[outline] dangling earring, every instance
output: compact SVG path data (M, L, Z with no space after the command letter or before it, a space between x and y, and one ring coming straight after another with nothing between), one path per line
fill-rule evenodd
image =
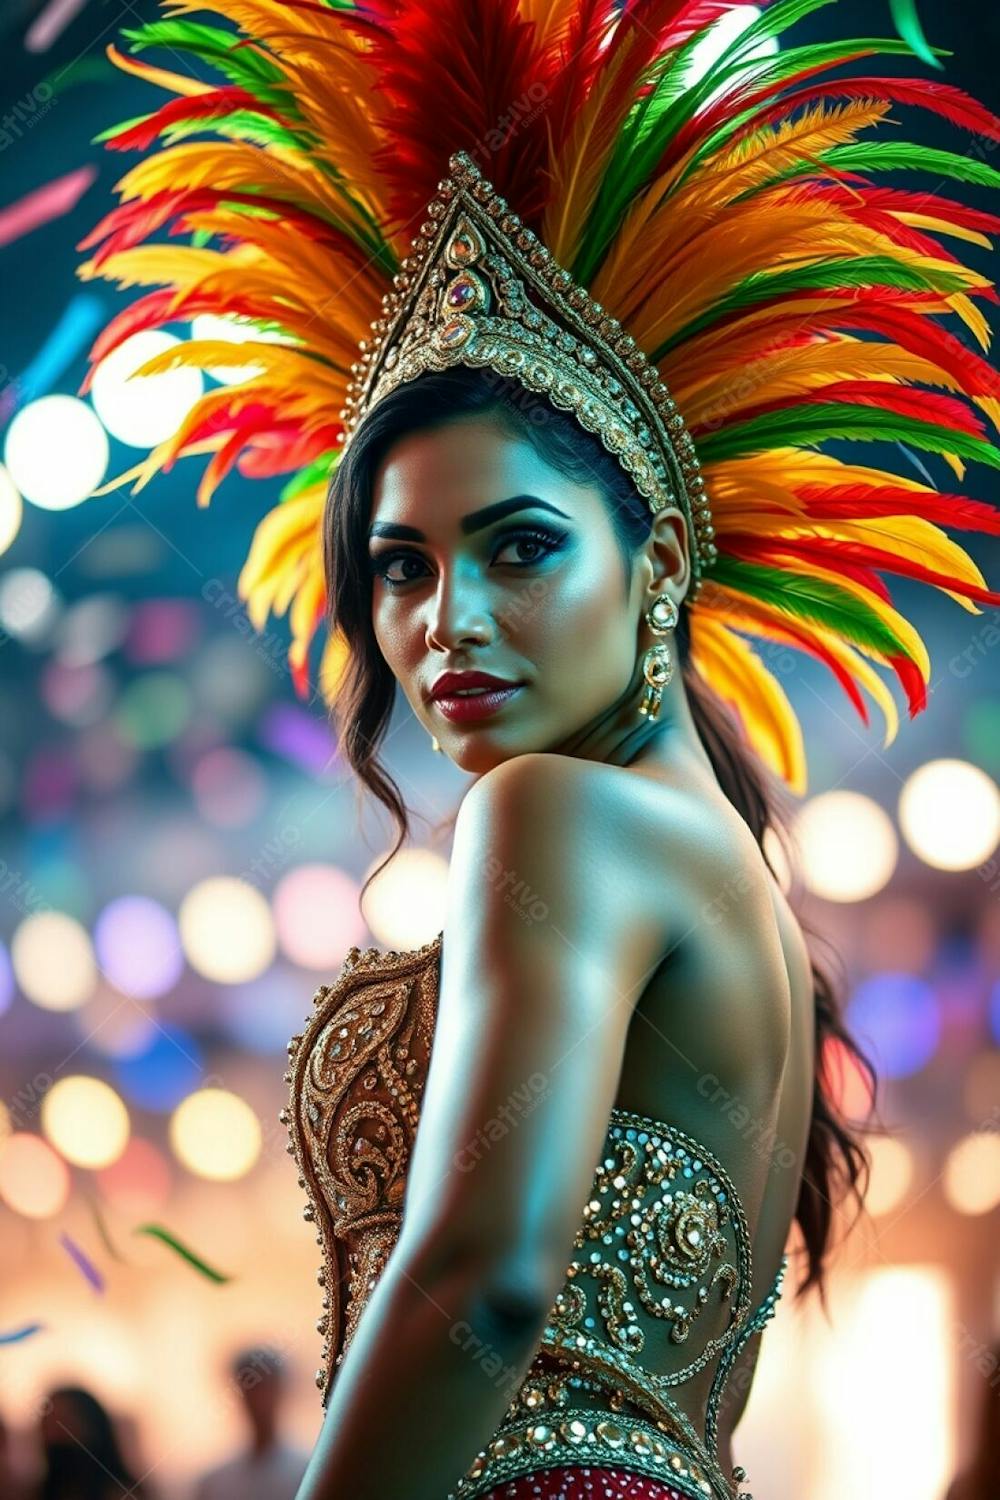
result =
M431 739L432 750L436 752L441 752L442 747L436 737L432 736Z
M639 714L653 720L657 719L662 698L662 689L671 681L674 671L674 662L668 647L665 643L659 642L648 648L643 657L642 664L645 686L639 708ZM655 635L663 635L675 627L678 621L678 608L669 596L664 594L658 597L650 608L646 611L645 620Z

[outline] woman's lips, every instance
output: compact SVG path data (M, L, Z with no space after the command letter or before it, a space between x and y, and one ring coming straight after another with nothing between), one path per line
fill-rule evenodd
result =
M520 692L525 684L513 684L508 687L478 691L464 695L453 694L433 699L435 705L449 721L457 723L470 723L489 718Z

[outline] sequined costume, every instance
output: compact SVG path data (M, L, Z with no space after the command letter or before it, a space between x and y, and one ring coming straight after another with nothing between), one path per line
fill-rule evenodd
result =
M474 1458L449 1500L501 1495L528 1475L571 1465L577 1486L588 1469L614 1468L667 1485L679 1496L733 1500L737 1481L722 1471L717 1452L719 1407L728 1375L745 1341L768 1321L781 1293L784 1257L761 1305L751 1308L751 1235L742 1204L722 1164L677 1125L614 1107L562 1289L556 1297L536 1355L489 1446ZM434 1035L443 933L420 949L399 953L351 948L335 984L318 988L307 1027L290 1041L289 1106L281 1111L323 1254L319 1275L322 1294L323 1367L316 1373L325 1407L336 1372L400 1231L406 1179ZM703 1425L695 1426L672 1393L706 1365L714 1371ZM682 1367L663 1374L648 1353L659 1325L691 1354ZM707 1338L699 1323L702 1310L727 1306L729 1320L722 1334Z

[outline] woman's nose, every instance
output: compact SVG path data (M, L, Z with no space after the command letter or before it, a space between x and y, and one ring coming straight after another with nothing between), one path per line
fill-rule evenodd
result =
M495 627L481 587L468 580L442 577L430 606L426 634L427 647L448 650L465 641L487 642L493 637Z

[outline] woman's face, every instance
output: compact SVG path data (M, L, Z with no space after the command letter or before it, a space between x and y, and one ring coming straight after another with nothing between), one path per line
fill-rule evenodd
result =
M373 627L380 648L419 721L461 768L478 774L515 755L552 748L591 721L626 689L637 660L637 625L646 581L642 568L634 569L628 599L619 549L599 487L574 483L546 464L531 445L488 417L463 417L395 442L376 471L369 544L373 583ZM475 670L521 685L492 711L474 719L452 716L430 694L442 672Z

